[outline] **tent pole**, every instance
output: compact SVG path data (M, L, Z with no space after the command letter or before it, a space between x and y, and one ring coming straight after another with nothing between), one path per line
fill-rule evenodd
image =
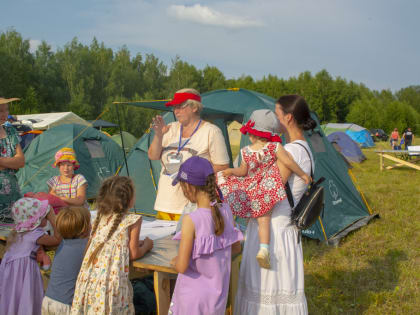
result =
M124 143L121 127L121 123L119 113L118 104L116 104L117 117L118 121L120 134L122 146L123 153L124 155L124 159L126 167L128 177L130 177L129 172L127 160L126 155Z
M324 237L326 242L328 243L328 239L323 225L322 221L320 217L318 217L322 230Z

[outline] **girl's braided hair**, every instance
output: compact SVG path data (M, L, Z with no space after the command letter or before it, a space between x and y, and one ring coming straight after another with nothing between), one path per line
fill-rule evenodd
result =
M205 186L190 185L196 188L197 190L205 192L209 195L210 201L215 203L211 205L211 212L214 224L215 233L217 236L221 235L224 231L224 220L219 208L219 204L221 204L221 200L218 192L218 188L216 183L216 179L214 174L210 174L207 178ZM180 183L183 184L182 180Z
M87 248L88 249L94 236L95 236L102 217L109 214L115 214L112 225L105 240L94 249L88 260L88 265L92 264L107 241L111 238L128 211L135 192L133 183L130 178L123 176L114 176L105 180L101 186L99 192L97 199L98 213L93 225L91 236Z

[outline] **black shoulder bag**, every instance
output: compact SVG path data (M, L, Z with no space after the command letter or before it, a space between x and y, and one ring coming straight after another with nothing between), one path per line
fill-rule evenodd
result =
M298 242L300 242L301 235L301 231L306 229L312 226L316 221L323 211L324 207L324 188L320 184L326 179L322 177L316 181L309 184L305 192L299 202L295 207L293 197L288 181L285 185L286 190L287 198L292 209L291 219L291 223L297 227L299 231L299 235ZM311 156L307 149L301 143L296 143L304 148L308 155L311 163L311 177L313 181L314 179L312 165L312 161Z

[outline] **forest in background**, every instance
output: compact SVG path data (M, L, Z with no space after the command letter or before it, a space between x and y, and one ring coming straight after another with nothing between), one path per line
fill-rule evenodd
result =
M302 73L297 76L285 79L269 74L258 81L247 74L237 78L229 79L216 67L208 65L201 70L176 56L168 66L152 54L131 54L126 46L115 51L94 39L89 45L84 45L75 38L62 47L53 51L50 45L44 41L38 46L35 52L31 52L29 39L24 39L14 28L0 33L0 97L20 97L21 101L13 104L10 114L42 113L72 111L86 120L94 120L105 111L101 118L118 124L114 101L154 100L171 98L176 90L187 87L192 87L203 93L216 89L231 88L243 88L256 91L277 98L285 94L300 94L307 100L312 110L318 114L321 123L336 122L348 122L355 123L369 129L380 128L389 133L395 127L401 131L410 126L416 134L420 132L420 85L412 85L394 92L387 90L378 91L369 89L366 85L330 75L326 69L314 74L308 71ZM129 106L121 108L122 129L131 132L139 138L148 127L154 111Z

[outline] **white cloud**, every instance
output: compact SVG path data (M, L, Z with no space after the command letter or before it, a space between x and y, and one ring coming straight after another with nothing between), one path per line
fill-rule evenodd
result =
M192 22L205 25L219 26L223 27L236 29L240 28L255 27L259 27L264 25L260 21L238 16L236 16L219 12L206 6L203 6L199 4L196 4L192 6L178 5L171 5L168 9L168 14L180 20Z
M30 39L29 43L30 45L30 52L33 53L36 51L38 47L41 43L41 41L39 40L34 39Z

